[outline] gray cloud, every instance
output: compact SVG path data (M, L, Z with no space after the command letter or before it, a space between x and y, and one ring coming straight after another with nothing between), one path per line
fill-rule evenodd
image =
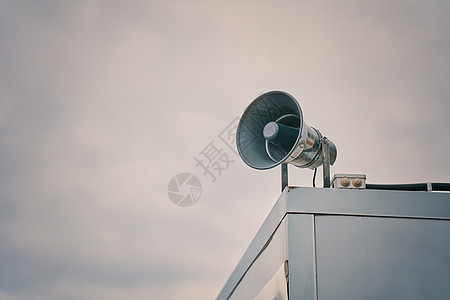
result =
M335 142L338 148L338 160L332 172L365 172L371 182L448 181L450 143L448 135L450 48L450 5L444 1L423 2L293 2L231 2L223 3L170 1L162 3L143 1L89 1L73 3L5 1L0 4L0 249L0 299L117 299L142 298L165 299L210 299L217 295L279 194L279 170L255 173L229 152L235 161L214 184L197 169L192 159L261 92L273 89L286 90L299 99L308 123L318 128ZM195 172L203 183L203 196L195 206L184 209L174 206L167 197L166 190L170 178L180 172ZM304 170L291 170L292 184L311 185L312 172Z

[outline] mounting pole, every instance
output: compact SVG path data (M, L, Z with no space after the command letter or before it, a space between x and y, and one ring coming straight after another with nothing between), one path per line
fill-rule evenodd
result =
M329 141L325 136L322 141L323 153L324 157L323 158L323 187L326 188L330 188L330 164L329 145Z
M283 193L284 189L288 186L288 167L287 163L283 163L282 165L281 163L281 175L282 191Z

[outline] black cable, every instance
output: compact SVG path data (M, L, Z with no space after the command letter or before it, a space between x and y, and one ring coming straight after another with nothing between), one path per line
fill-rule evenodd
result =
M313 182L313 187L316 187L315 182L317 170L317 168L314 169Z
M450 183L431 183L432 185L432 190L435 191L450 191Z
M428 191L428 184L426 183L413 183L411 184L366 184L366 189L385 190L393 190L414 191ZM431 183L431 190L434 191L450 191L450 183Z

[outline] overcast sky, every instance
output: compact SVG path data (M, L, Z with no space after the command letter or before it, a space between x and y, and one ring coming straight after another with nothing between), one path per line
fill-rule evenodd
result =
M450 182L450 155L450 1L52 1L0 1L0 299L212 299L216 297L280 194L280 170L258 171L248 168L218 136L261 93L272 90L284 90L298 99L307 123L317 128L337 145L338 157L331 173L364 173L369 183ZM190 207L178 207L169 200L167 190L170 179L182 172L194 173L203 184L200 201ZM212 141L233 162L214 180L203 173L194 160ZM312 171L291 167L290 185L311 186Z

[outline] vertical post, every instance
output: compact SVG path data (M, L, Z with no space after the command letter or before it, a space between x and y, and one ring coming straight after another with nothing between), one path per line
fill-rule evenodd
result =
M287 163L283 163L282 165L281 163L281 169L282 189L282 193L284 190L288 185L288 167Z
M323 152L324 157L323 158L323 182L324 180L323 187L326 188L330 188L330 164L329 145L329 140L325 137L324 137L322 142Z

